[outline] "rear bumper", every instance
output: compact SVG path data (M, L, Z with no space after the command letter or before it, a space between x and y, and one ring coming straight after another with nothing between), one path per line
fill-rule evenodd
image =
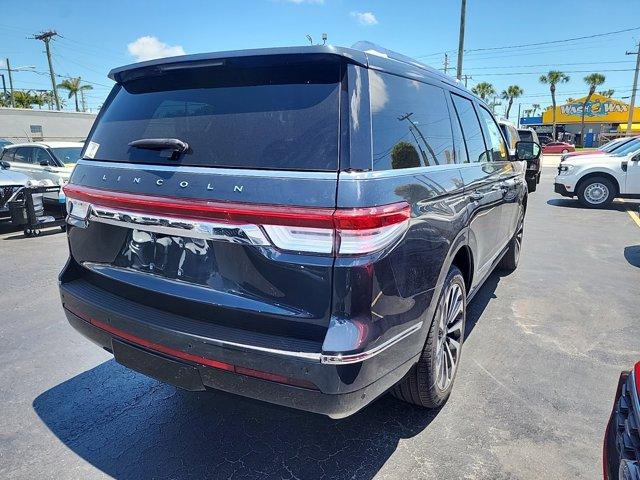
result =
M168 327L161 311L150 309L144 311L131 305L118 304L105 293L101 295L99 289L78 289L71 283L60 283L60 292L65 313L70 324L83 335L103 348L115 354L116 359L128 367L165 382L190 390L217 389L255 399L338 418L346 417L356 412L381 395L402 378L416 361L419 353L410 354L415 335L408 335L369 358L344 364L323 363L321 349L308 344L281 345L282 350L256 346L265 345L265 339L250 335L240 341L229 332L217 332L209 337L204 330L196 331L187 318L171 319L179 328ZM253 348L244 348L242 343L253 342ZM268 379L255 377L256 373L268 375ZM301 355L282 355L285 350L289 353L296 352ZM235 341L220 341L221 336Z

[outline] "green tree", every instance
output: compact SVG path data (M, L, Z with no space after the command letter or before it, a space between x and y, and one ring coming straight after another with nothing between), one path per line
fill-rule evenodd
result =
M503 90L501 94L501 98L508 101L508 102L505 114L506 118L509 119L510 110L511 110L514 99L518 98L525 92L522 88L516 85L512 85L506 88L508 89Z
M420 156L416 148L410 143L405 141L401 141L394 145L391 153L392 165L392 169L400 169L405 168L418 167L421 165Z
M606 78L603 74L598 73L594 73L584 77L584 81L589 87L588 94L583 103L581 117L581 121L580 140L581 146L584 146L584 132L585 116L587 105L593 95L598 87L604 83Z
M486 101L488 97L493 96L496 92L492 84L485 82L481 82L471 89L474 94L478 95L482 100Z
M540 104L532 104L532 116L535 116L537 112L540 108Z
M90 85L81 85L81 77L66 79L60 83L57 87L68 91L68 98L70 99L73 97L75 101L75 110L80 112L78 101L78 94L82 91L91 90L93 87Z
M33 94L31 90L14 90L13 95L14 103L16 108L21 108L32 109L33 105L37 103L37 97Z
M598 92L599 94L608 98L612 98L615 92L613 89L610 89Z
M542 75L539 79L541 83L549 85L551 95L552 103L552 108L553 130L552 137L555 141L556 137L556 88L557 84L566 83L570 80L570 77L563 72L559 71L551 70L546 75Z

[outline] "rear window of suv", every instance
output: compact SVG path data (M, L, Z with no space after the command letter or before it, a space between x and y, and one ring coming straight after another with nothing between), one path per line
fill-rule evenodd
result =
M172 164L214 167L332 171L338 170L339 109L341 64L321 61L281 66L256 66L250 67L226 66L177 69L162 73L152 72L148 75L116 86L111 99L89 139L92 158L96 160L152 164ZM188 143L189 151L172 160L169 152L132 147L128 145L132 140L174 138Z

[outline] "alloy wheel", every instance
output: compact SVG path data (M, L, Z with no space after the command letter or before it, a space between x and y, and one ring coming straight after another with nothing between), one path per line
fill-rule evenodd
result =
M463 289L458 283L452 282L443 296L439 310L438 325L438 336L436 350L436 385L441 392L447 390L453 381L460 357L460 352L465 319L465 305Z

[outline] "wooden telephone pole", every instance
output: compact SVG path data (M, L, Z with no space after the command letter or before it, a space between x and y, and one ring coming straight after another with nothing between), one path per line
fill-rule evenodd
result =
M57 110L60 110L60 102L58 94L57 89L53 67L50 46L50 42L52 38L58 35L56 31L47 31L35 34L33 38L44 42L45 46L48 63L54 98Z

